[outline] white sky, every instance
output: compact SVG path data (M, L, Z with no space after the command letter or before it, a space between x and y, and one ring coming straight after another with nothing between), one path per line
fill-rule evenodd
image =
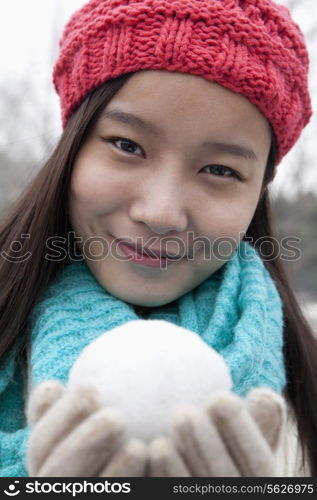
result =
M51 83L51 76L52 68L57 52L57 42L63 27L72 12L84 4L87 0L13 0L5 1L1 0L0 5L0 81L7 81L14 85L18 84L20 78L30 79L39 90L46 88L46 94L52 103L53 112L50 118L54 132L58 136L61 130L60 124L58 99ZM303 144L309 151L310 165L305 170L305 184L309 187L317 186L317 148L316 144L317 120L315 116L305 130L299 143L280 165L278 174L274 182L275 188L279 189L284 186L291 192L291 186L287 185L288 173L295 161L297 149ZM298 0L298 6L292 10L293 19L300 25L305 35L317 22L317 0ZM310 83L313 96L313 108L317 109L317 61L315 56L311 66L311 72ZM36 137L29 135L29 141L36 141ZM279 0L279 2L288 5L289 0ZM309 48L312 60L313 48L310 43ZM28 136L20 138L28 141Z

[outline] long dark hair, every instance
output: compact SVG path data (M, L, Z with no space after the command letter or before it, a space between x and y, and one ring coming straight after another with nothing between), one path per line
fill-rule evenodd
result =
M273 226L273 216L267 187L274 177L274 167L277 154L274 135L272 132L272 144L263 181L263 193L259 201L254 215L246 234L248 241L257 249L278 289L283 303L284 321L284 356L286 371L287 383L284 394L292 409L296 418L298 434L302 453L302 465L304 468L307 461L312 476L317 476L317 389L317 341L310 325L304 316L293 291L286 273L281 255L279 242L275 236Z
M19 363L23 361L29 335L28 320L32 310L51 280L69 261L69 235L71 231L68 215L68 196L72 167L78 151L97 121L103 109L134 73L130 73L105 83L89 94L81 105L72 115L51 157L29 185L7 212L0 226L0 284L0 360L2 361L14 345L17 350ZM265 264L278 288L283 302L285 322L284 332L285 344L284 352L288 383L284 394L294 411L304 455L308 459L312 476L317 475L317 375L317 343L309 325L303 316L285 273L277 248L273 259L265 260ZM272 247L266 248L263 237L269 240L273 237L269 196L267 186L273 177L276 156L275 141L273 140L263 181L263 191L253 218L246 234L255 248L261 237L261 252L268 256L272 251ZM65 242L65 253L68 257L61 261L46 260L46 244L49 238L54 236ZM17 245L20 249L19 255L15 255Z

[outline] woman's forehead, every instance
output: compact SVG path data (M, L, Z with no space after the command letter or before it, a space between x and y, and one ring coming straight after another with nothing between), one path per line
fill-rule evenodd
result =
M139 71L132 76L112 99L106 107L100 118L99 123L120 122L126 126L153 136L160 137L188 133L200 140L208 141L208 137L216 142L222 140L224 134L243 142L249 137L251 141L270 142L271 136L270 126L267 119L256 106L245 97L215 83L198 76L174 72L158 70Z

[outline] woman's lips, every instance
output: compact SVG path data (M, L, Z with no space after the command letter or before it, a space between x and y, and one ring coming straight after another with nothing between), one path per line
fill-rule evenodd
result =
M165 267L171 264L181 260L181 258L171 259L167 257L152 257L147 254L143 253L139 253L136 249L129 245L123 242L119 241L118 246L125 255L130 257L129 261L149 267L156 268Z

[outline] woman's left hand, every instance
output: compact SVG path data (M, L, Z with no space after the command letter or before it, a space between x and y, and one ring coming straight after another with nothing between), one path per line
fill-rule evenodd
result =
M192 406L180 408L175 414L172 437L168 439L163 437L153 440L149 446L149 475L153 477L269 477L276 475L275 452L279 444L285 420L286 413L284 399L269 389L253 389L245 400L231 393L226 392L214 394L204 409Z

